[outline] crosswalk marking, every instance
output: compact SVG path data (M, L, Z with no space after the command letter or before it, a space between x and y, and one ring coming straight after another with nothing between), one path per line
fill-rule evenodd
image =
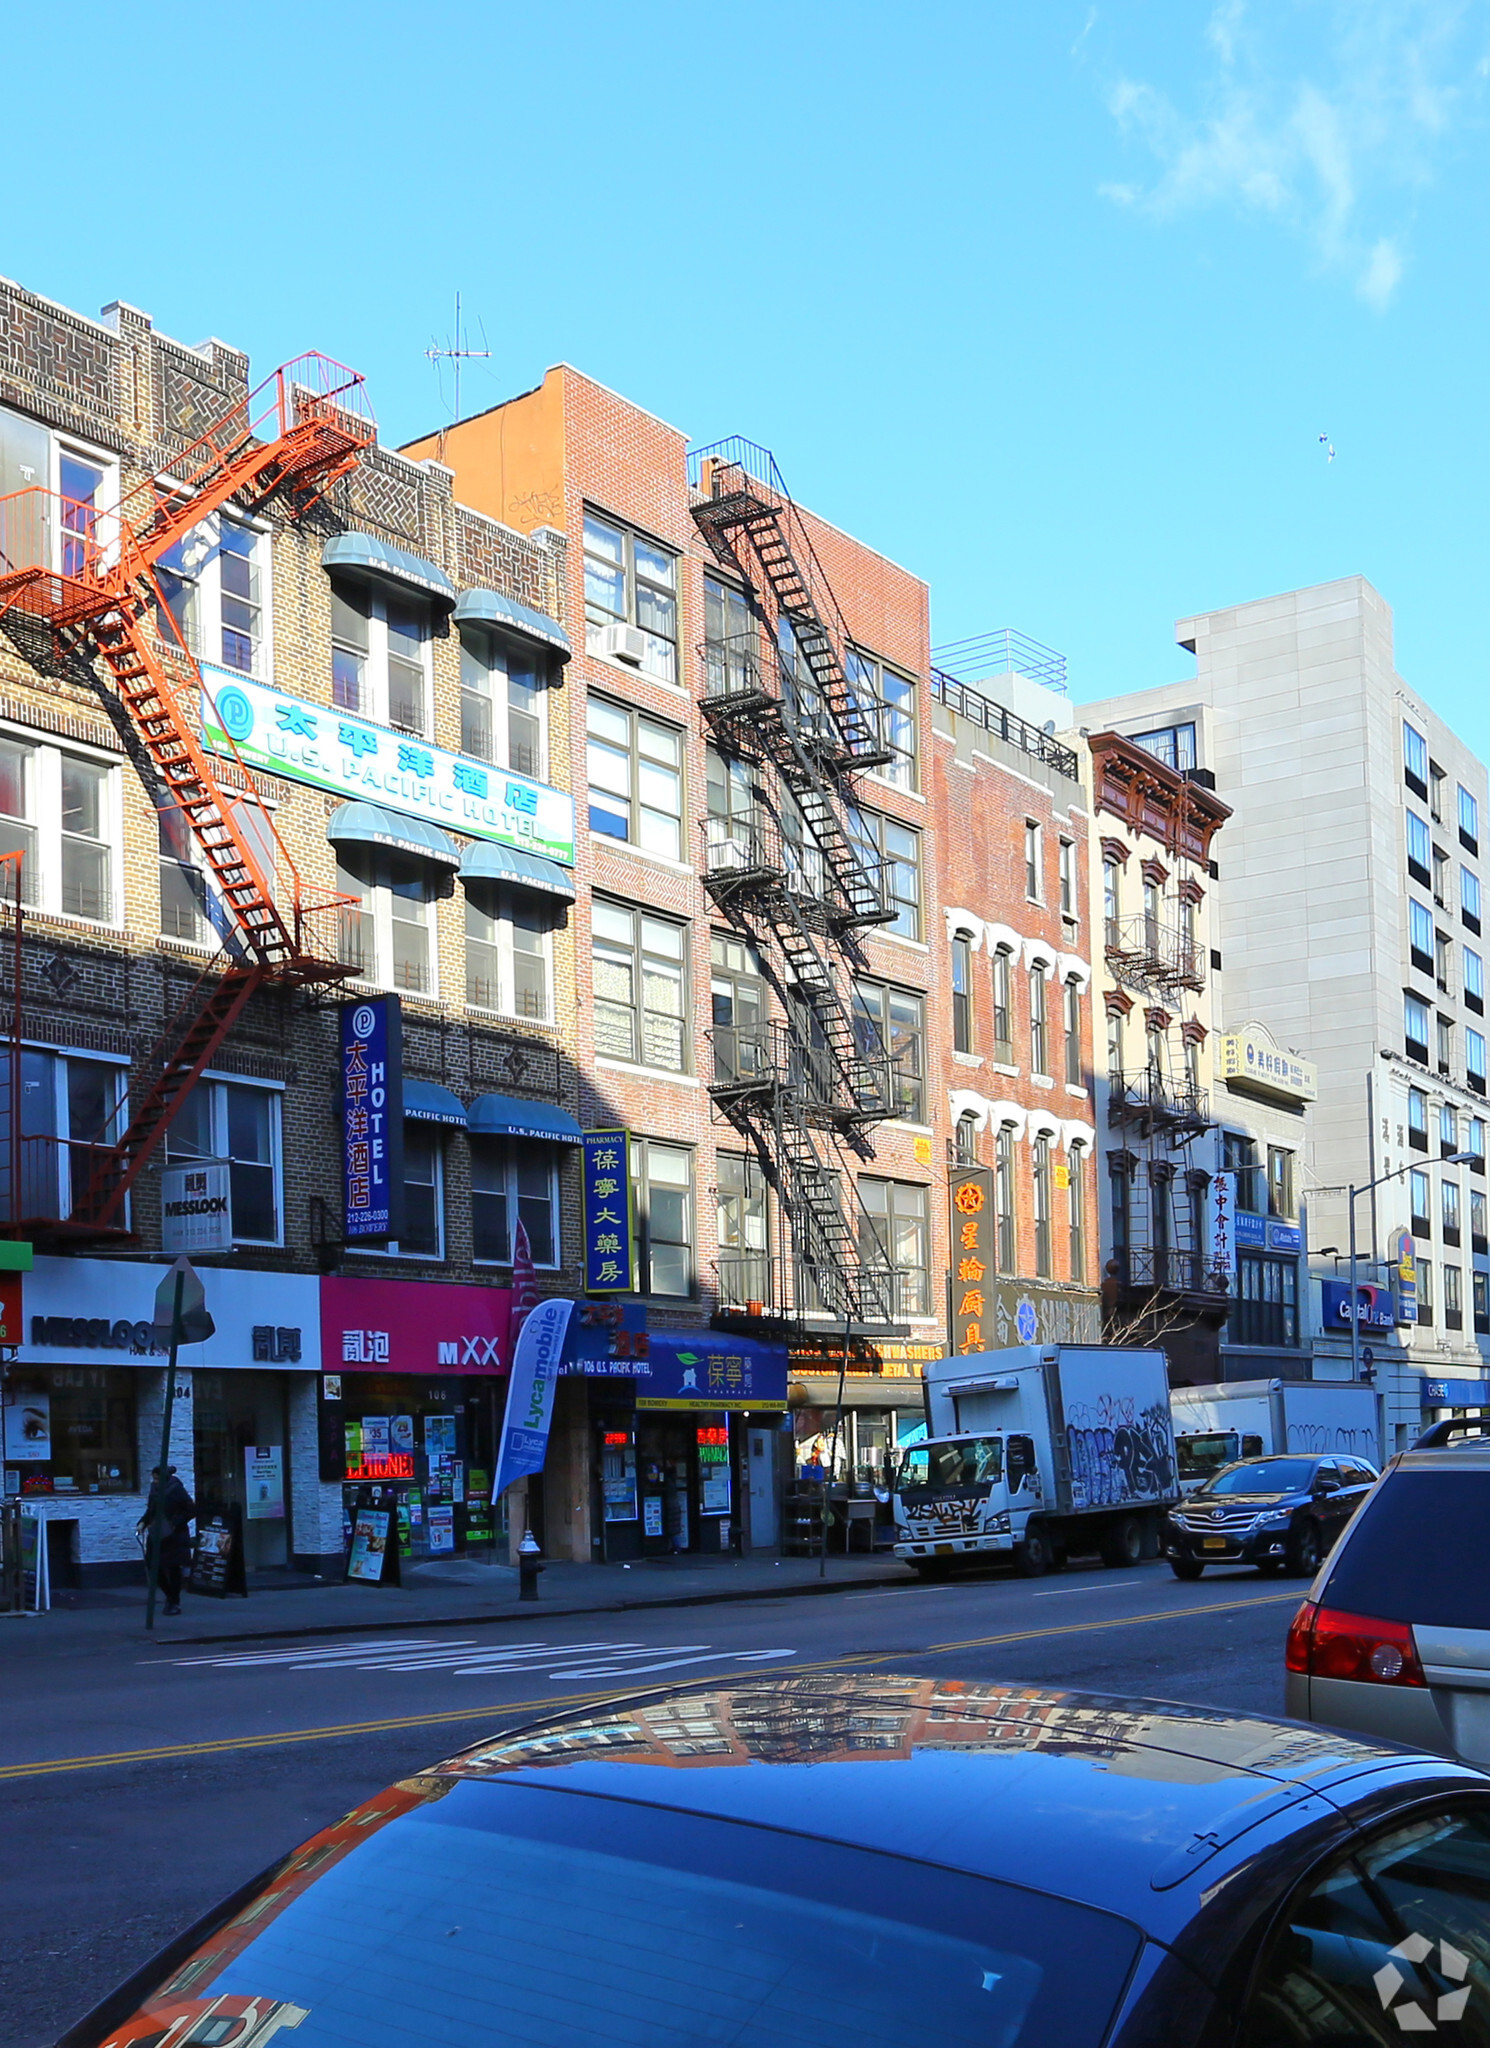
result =
M230 1651L169 1660L173 1668L240 1672L371 1671L487 1676L543 1671L551 1678L603 1678L684 1668L690 1665L723 1662L754 1663L793 1658L797 1653L791 1649L714 1650L706 1643L651 1645L635 1641L525 1642L497 1646L472 1640L432 1637L357 1643L325 1643L288 1650Z

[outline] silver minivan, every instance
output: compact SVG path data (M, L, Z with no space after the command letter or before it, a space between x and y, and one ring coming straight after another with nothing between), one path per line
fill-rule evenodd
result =
M1286 1656L1286 1712L1297 1717L1437 1752L1490 1768L1490 1435L1433 1446L1438 1430L1393 1461L1314 1580L1290 1630Z

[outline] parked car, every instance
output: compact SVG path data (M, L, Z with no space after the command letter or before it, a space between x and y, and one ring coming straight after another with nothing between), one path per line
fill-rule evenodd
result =
M1247 1458L1223 1467L1167 1514L1163 1548L1177 1578L1197 1580L1208 1564L1251 1564L1266 1573L1286 1572L1311 1577L1379 1476L1375 1467L1362 1458L1340 1455L1318 1457L1290 1455Z
M1286 1656L1288 1710L1302 1719L1353 1729L1490 1766L1490 1436L1458 1441L1463 1428L1441 1424L1426 1442L1394 1459L1341 1546L1313 1583L1290 1632Z
M947 1678L782 1674L765 1681L609 1702L496 1736L367 1803L221 1906L65 2036L60 2048L186 2048L197 2043L358 2048L680 2048L897 2047L927 2037L1011 2048L1275 2048L1322 2041L1386 2043L1475 1997L1453 2038L1471 2048L1490 2044L1490 1777L1460 1765L1251 1716Z

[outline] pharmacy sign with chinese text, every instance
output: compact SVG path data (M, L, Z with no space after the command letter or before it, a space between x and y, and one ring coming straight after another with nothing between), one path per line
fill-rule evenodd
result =
M629 1166L629 1134L624 1128L583 1133L583 1213L585 1244L585 1292L630 1292L634 1277L634 1254Z
M993 1175L987 1168L967 1168L953 1173L950 1182L951 1236L950 1346L955 1355L967 1355L989 1349L990 1311L993 1299L992 1279L996 1268Z

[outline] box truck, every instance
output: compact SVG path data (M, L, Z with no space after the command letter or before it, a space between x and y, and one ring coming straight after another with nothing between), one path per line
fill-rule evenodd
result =
M1158 1553L1163 1514L1179 1495L1165 1356L1159 1350L1058 1346L1014 1348L933 1361L924 1368L929 1437L902 1452L895 1484L896 1555L925 1577L944 1577L961 1564L1009 1555L1019 1572L1033 1577L1070 1554L1095 1552L1115 1568Z
M1171 1395L1181 1492L1194 1492L1215 1470L1240 1458L1289 1452L1318 1455L1339 1452L1381 1465L1381 1449L1377 1395L1372 1387L1354 1383L1260 1379L1174 1389Z

